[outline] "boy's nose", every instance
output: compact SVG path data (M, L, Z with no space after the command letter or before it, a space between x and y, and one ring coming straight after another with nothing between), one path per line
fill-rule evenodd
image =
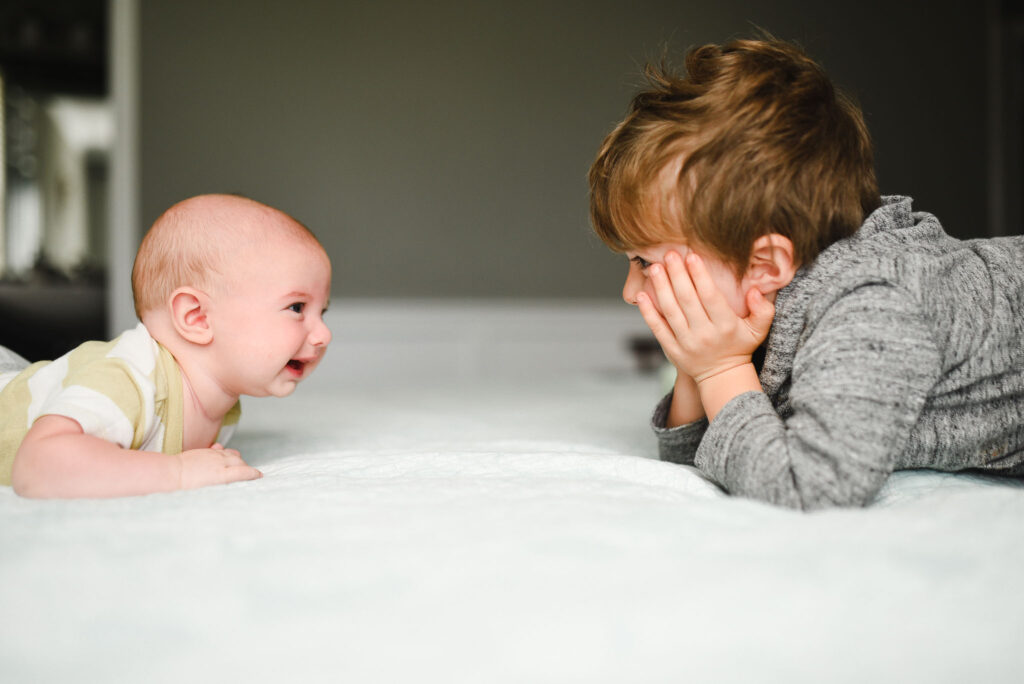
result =
M636 296L640 290L640 286L632 271L627 277L624 284L622 292L622 297L627 304L636 306Z

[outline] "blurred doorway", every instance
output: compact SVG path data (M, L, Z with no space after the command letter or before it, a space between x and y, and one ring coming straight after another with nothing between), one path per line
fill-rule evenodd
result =
M107 332L106 289L109 191L108 180L114 129L108 82L108 4L106 0L5 0L0 7L0 91L3 163L0 172L0 343L33 360L56 357L86 339L105 339Z

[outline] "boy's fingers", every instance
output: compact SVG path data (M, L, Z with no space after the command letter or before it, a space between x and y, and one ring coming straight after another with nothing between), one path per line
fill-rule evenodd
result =
M755 288L751 288L747 295L747 303L750 313L746 320L748 324L755 334L762 339L766 336L769 331L773 321L775 312L774 304L765 297L760 291Z
M704 305L681 255L674 251L669 251L664 258L666 269L670 277L673 290L676 298L690 326L696 325L708 318Z
M649 270L652 283L661 309L662 315L677 337L685 334L689 327L689 321L685 312L682 308L673 283L670 279L665 266L661 264L652 264Z
M665 320L658 312L646 293L638 293L637 298L637 305L644 320L658 341L666 355L670 357L674 355L678 347L677 339L674 332Z
M692 280L697 296L710 320L719 321L730 316L735 317L735 313L729 305L722 293L712 278L703 260L696 254L692 253L687 255L685 262L688 274Z

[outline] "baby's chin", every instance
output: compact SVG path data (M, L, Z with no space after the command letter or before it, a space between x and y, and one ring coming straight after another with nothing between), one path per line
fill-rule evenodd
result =
M298 381L293 380L285 382L278 382L269 387L264 387L260 393L249 392L244 395L259 398L274 397L281 398L289 396L295 391Z
M286 397L293 393L297 386L298 382L289 382L282 387L274 389L269 395L280 398Z

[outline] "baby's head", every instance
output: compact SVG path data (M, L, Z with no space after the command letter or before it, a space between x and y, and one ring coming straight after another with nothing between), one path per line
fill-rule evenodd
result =
M137 253L132 274L132 284L136 314L143 320L147 312L165 307L176 288L186 285L202 289L229 282L239 277L240 258L245 250L253 248L260 252L272 252L270 241L280 240L322 251L318 241L306 227L285 213L251 199L235 195L212 194L193 197L179 202L168 209L157 219L145 236Z
M859 109L834 87L822 68L794 45L774 40L736 40L723 46L707 45L690 50L686 58L686 76L678 77L661 68L647 67L650 87L635 95L627 117L607 136L590 171L592 225L604 242L615 251L628 252L658 244L686 242L721 260L739 276L746 270L756 240L773 233L791 240L796 264L811 262L828 245L855 232L867 214L880 205L870 137Z
M329 259L319 242L305 226L283 212L247 198L231 195L200 195L175 204L157 219L142 241L133 267L132 282L137 314L156 339L169 348L181 364L200 357L204 366L217 374L217 381L234 394L282 396L291 392L296 382L309 374L318 363L332 336L321 318L330 297L331 269Z

